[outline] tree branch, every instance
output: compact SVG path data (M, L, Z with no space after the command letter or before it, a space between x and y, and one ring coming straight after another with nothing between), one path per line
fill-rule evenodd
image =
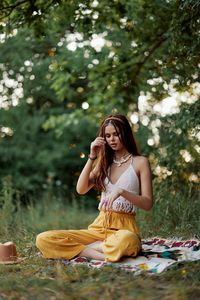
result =
M6 6L4 7L0 7L0 11L7 10L7 9L11 9L11 11L15 9L17 7L27 2L29 2L29 0L26 0L19 2L13 5Z
M0 5L0 16L1 14L0 20L1 20L10 16L15 9L26 3L27 4L30 6L28 7L33 13L34 9L37 10L41 9L38 6L38 8L36 7L35 6L36 2L35 0L24 0L15 4L2 7ZM47 0L45 4L46 4L45 10L43 7L43 12L46 12L51 6L54 2L54 0ZM27 12L25 10L23 13L23 14L25 17Z
M139 62L137 66L133 81L135 82L136 79L140 72L142 68L145 64L148 59L152 56L155 51L155 50L159 48L163 42L167 40L167 37L162 34L160 38L152 47L149 51L145 51L148 52L148 56L147 54L144 59L142 60L144 61Z

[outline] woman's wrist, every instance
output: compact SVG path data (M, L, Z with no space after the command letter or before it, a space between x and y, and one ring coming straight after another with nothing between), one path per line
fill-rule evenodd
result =
M93 160L93 161L97 159L97 156L91 155L89 153L88 158L88 159Z

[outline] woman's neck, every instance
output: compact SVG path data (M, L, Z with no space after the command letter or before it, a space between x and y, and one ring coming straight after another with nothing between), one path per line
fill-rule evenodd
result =
M132 154L127 151L119 152L119 151L114 153L116 154L114 155L113 159L113 163L117 165L117 167L119 167L129 161L132 155ZM117 153L117 156L114 156L116 155Z
M119 160L129 155L130 154L126 149L122 149L124 150L115 151L114 156L115 159Z

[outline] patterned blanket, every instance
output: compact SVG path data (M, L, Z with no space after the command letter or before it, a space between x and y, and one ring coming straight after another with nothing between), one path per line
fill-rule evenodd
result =
M135 274L139 274L144 271L151 274L160 273L170 266L174 264L179 262L200 260L200 241L194 239L190 240L164 239L158 237L154 237L154 238L142 240L142 250L136 258L124 258L119 262L112 263L110 262L105 262L87 258L83 257L78 257L68 261L64 260L64 264L69 265L86 265L93 268L101 268L105 266L111 266L120 268L124 270L134 272Z

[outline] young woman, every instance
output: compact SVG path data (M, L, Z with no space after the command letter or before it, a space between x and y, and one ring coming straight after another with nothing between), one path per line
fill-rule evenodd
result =
M122 257L127 256L135 257L141 249L141 238L135 220L136 208L140 208L146 210L150 210L152 206L152 186L150 166L147 158L140 155L137 148L130 125L127 119L124 115L117 114L108 116L101 124L99 135L91 144L88 159L79 177L77 184L77 192L80 194L85 194L93 187L101 191L101 197L99 205L99 215L87 229L77 230L55 230L42 233L37 236L36 244L46 258L60 258L71 259L77 256L89 257L95 259L114 262L119 261Z

